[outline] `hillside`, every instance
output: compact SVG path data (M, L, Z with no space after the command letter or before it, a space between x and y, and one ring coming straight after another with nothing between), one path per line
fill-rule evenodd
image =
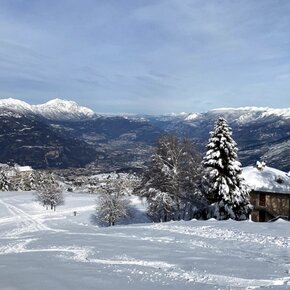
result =
M148 161L152 146L162 131L141 118L129 118L121 116L99 116L87 108L79 106L74 102L59 100L54 100L42 105L30 105L21 101L12 99L0 100L0 139L3 150L0 154L0 163L18 163L22 165L30 165L35 168L57 168L82 167L92 163L101 170L117 170L124 167L138 167Z
M278 220L273 223L262 223L226 221L198 221L158 223L154 224L144 223L102 228L97 226L95 216L95 195L81 194L66 194L66 205L58 207L56 212L49 211L32 201L31 192L2 192L0 203L0 273L1 289L29 290L50 289L60 290L127 289L157 290L164 289L263 289L289 289L290 283L289 253L290 247L290 232L288 222ZM138 202L131 205L137 210ZM73 211L77 211L77 216L73 217Z
M29 165L35 168L56 168L79 167L95 160L97 155L96 150L94 147L81 140L68 135L60 134L50 125L35 115L29 115L2 108L0 112L0 159L2 163L18 163L21 165Z

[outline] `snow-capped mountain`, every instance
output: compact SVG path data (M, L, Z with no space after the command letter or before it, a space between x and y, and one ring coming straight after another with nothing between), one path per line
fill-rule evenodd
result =
M178 127L180 126L182 127L187 126L196 127L202 130L203 128L200 127L201 123L207 122L212 123L220 116L222 116L227 119L228 122L237 126L244 126L255 123L259 123L266 122L270 120L278 120L278 118L280 122L286 122L290 121L290 108L280 108L282 109L263 107L248 107L232 108L221 108L213 109L207 112L201 113L194 112L190 113L173 113L164 115L156 116L146 116L146 119L152 122L170 130L176 130L174 126Z
M96 161L99 167L107 169L108 166L116 170L123 167L129 167L141 161L147 161L151 146L163 131L157 128L139 116L102 116L95 114L92 110L80 106L74 102L56 99L41 105L30 105L22 101L13 99L0 100L0 163L17 163L21 165L29 165L35 168L52 168L81 167Z
M34 111L48 119L55 120L68 120L75 119L73 120L84 119L88 119L94 117L96 114L90 109L89 108L78 105L77 103L73 101L69 101L58 99L54 99L44 104L33 106Z
M258 160L265 160L269 164L283 170L290 170L290 108L278 109L260 107L243 107L241 108L222 108L216 109L203 113L177 114L171 114L170 117L158 116L148 118L149 121L169 133L173 132L178 135L192 138L199 148L202 153L205 149L205 146L209 137L209 133L213 128L216 119L220 116L225 117L233 130L233 138L237 141L239 150L239 156L243 166L254 164Z
M268 117L279 117L283 119L290 119L290 108L284 108L280 109L276 108L260 107L242 107L238 108L222 108L214 109L208 112L214 115L225 115L229 120L230 121L235 121L240 124L257 121Z
M9 98L7 99L0 99L0 108L3 109L9 109L22 113L33 112L32 107L31 105L23 101L16 99Z
M6 99L0 99L0 109L12 110L15 112L25 114L35 114L43 117L50 120L75 120L88 119L92 118L97 115L89 108L80 106L76 102L58 99L51 100L44 104L36 105L31 105L23 101L15 99L10 98Z
M241 124L250 123L248 122L253 122L269 117L278 117L282 119L290 119L290 108L285 108L277 109L279 108L257 107L241 107L239 108L219 108L211 110L206 113L201 114L193 113L189 114L185 119L186 121L190 121L200 117L205 114L215 116L223 115L230 122L235 122Z
M290 108L278 109L249 107L237 108L221 108L202 113L186 113L162 115L158 116L138 115L104 116L98 115L88 108L81 106L74 102L56 99L40 105L31 105L19 100L11 99L1 99L0 104L0 145L4 148L1 161L6 162L13 160L25 165L29 159L29 165L34 166L37 158L39 159L38 152L33 144L39 144L43 150L43 156L54 156L54 162L46 162L47 166L59 166L85 164L78 161L71 162L72 155L68 155L65 162L56 156L62 156L63 148L69 145L75 145L75 151L88 145L96 149L107 157L97 161L98 165L102 162L105 168L107 164L114 164L114 170L123 167L129 167L137 161L146 163L158 136L167 133L173 133L183 137L189 137L195 142L201 153L204 151L209 135L218 116L224 116L233 130L233 136L238 144L240 160L244 166L254 164L258 160L265 160L269 165L286 171L290 171ZM59 144L54 144L54 133L59 137ZM79 153L79 157L83 160L92 160L86 156ZM52 138L46 141L39 138L48 135ZM70 144L60 140L70 140ZM80 144L72 140L78 140ZM42 131L48 133L43 135Z

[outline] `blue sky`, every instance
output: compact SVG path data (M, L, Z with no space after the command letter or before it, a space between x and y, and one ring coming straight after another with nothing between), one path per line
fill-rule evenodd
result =
M53 98L61 98L73 100L98 112L158 113L177 112L200 112L219 107L255 106L290 107L290 1L280 0L152 0L0 0L0 98L15 97L33 104L41 103Z

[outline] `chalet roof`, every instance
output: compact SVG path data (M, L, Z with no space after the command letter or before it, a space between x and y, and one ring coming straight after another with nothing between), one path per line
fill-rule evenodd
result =
M253 190L267 192L275 193L290 194L290 177L287 173L271 167L265 166L261 168L257 168L256 166L249 166L243 168L243 172L242 174L245 179L247 183Z

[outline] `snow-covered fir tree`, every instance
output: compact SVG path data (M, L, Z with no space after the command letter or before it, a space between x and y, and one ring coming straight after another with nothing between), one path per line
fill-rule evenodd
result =
M19 189L25 191L35 190L36 189L35 178L36 173L34 172L30 172L30 173L26 175L21 177L19 184Z
M28 182L30 189L31 190L35 190L36 188L36 176L35 171L33 172L31 172L28 177Z
M244 180L241 175L242 169L237 154L238 151L236 142L232 139L232 131L223 117L220 117L216 122L213 132L210 133L210 138L207 147L207 151L203 160L204 174L202 180L202 188L207 198L212 205L212 216L218 219L226 219L231 218L237 220L243 220L247 219L251 211L251 207L249 199L249 190Z

